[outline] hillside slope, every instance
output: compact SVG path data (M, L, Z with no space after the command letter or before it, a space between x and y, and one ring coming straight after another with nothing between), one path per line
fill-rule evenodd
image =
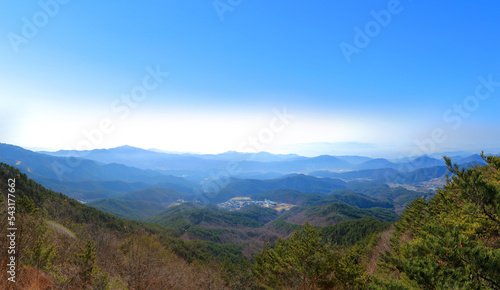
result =
M393 253L385 256L383 260L390 274L383 272L382 277L395 276L399 287L406 287L410 286L426 288L451 289L465 288L470 289L500 289L500 283L500 209L500 157L495 156L484 157L489 165L465 169L453 164L450 159L446 159L448 169L455 175L432 200L417 199L412 202L396 225L395 233L391 244ZM395 286L394 280L384 282ZM380 278L384 281L388 278Z
M156 215L160 213L167 208L161 204L156 202L140 201L136 201L116 199L109 199L107 198L87 203L87 205L121 218L136 220L140 221L152 216Z
M175 232L169 231L159 226L119 218L82 204L62 194L48 190L31 180L16 168L0 162L0 218L5 221L12 216L10 228L15 226L15 253L9 253L7 248L9 244L5 234L0 240L0 262L5 265L14 257L16 262L14 272L0 271L0 289L27 289L35 285L43 289L48 288L78 289L85 288L109 289L140 288L150 287L161 289L176 287L197 289L211 287L223 289L224 285L219 273L214 266L188 264L185 259L192 261L197 260L205 264L214 259L215 253L236 253L228 247L225 251L220 247L201 242L185 242L172 236ZM1 230L7 233L7 223L2 223ZM9 278L14 279L17 284L10 284ZM12 204L9 209L7 203ZM146 272L144 266L148 264Z
M232 178L227 186L220 190L210 201L213 202L223 202L234 197L241 196L249 196L253 194L274 190L278 190L283 189L301 191L315 191L324 193L328 193L335 189L344 188L346 184L345 182L339 179L323 178L318 178L302 174L295 174L284 177L270 180L264 180L246 179L244 180Z

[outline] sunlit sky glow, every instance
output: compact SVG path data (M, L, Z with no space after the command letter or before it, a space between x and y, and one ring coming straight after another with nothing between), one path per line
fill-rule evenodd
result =
M270 1L243 1L231 11L224 12L222 21L211 1L171 1L140 3L136 1L72 1L54 6L46 24L27 38L24 18L33 23L33 16L46 13L38 2L0 2L0 60L0 142L36 149L77 149L86 147L107 148L125 145L183 152L216 153L227 151L264 151L310 155L337 152L333 150L319 150L315 143L338 143L346 155L346 142L392 151L403 152L418 147L418 141L431 139L435 130L441 130L447 140L436 142L432 151L459 150L476 150L500 147L500 86L480 89L480 93L491 93L487 99L470 98L481 84L480 77L500 82L500 34L498 34L500 3L492 0L479 2L461 1L438 3L429 1L317 1L310 2ZM355 46L356 26L363 30L374 18L371 11L387 10L392 4L399 9L379 31L347 61L340 47L343 42ZM151 76L145 84L153 87L141 101L126 104L121 98L143 84L144 77L158 69L169 74L159 84ZM84 132L95 132L103 120L111 122L113 130L89 138ZM285 122L276 116L276 112L285 110L294 117ZM28 43L12 44L13 33L25 38ZM457 112L456 105L466 106L462 113ZM252 138L258 138L257 146L249 145ZM361 152L353 146L353 154ZM49 0L42 3L59 3Z

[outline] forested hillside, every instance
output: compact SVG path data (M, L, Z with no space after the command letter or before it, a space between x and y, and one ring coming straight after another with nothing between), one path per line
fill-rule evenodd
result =
M66 196L46 189L26 177L27 176L11 166L0 164L0 182L1 201L0 217L2 221L2 232L7 233L7 218L12 216L16 227L15 252L7 252L8 242L6 235L2 235L0 247L2 266L15 257L15 277L2 270L0 276L0 289L27 289L31 287L38 289L58 288L69 289L165 289L171 287L178 289L220 287L224 287L221 277L221 272L209 264L215 262L213 253L219 249L205 243L186 242L171 236L167 230L159 226L121 219L82 204ZM185 257L196 257L201 263L191 264L176 254L175 250L182 251ZM15 211L6 204L15 202ZM17 282L8 281L9 276Z
M486 159L488 165L465 169L451 163L451 159L446 159L447 168L454 174L445 187L430 201L420 198L412 202L395 226L395 230L390 242L386 239L391 236L392 228L380 235L374 234L351 247L339 248L324 242L334 242L342 244L349 244L349 234L338 240L339 234L360 226L364 228L370 223L358 224L359 220L324 228L322 233L309 225L295 232L289 240L280 240L272 247L266 247L256 257L255 274L260 285L276 289L466 289L500 289L500 157L489 155ZM372 221L371 228L386 229L387 225Z
M0 288L5 289L39 288L88 289L413 289L498 289L500 284L500 157L488 155L486 167L478 165L467 169L454 165L446 158L446 164L452 176L445 187L430 199L418 198L409 204L400 218L392 209L368 206L375 196L386 196L388 200L397 198L397 190L381 186L378 191L353 194L350 190L364 191L365 183L354 183L336 193L328 195L288 190L267 191L265 195L286 198L287 194L301 205L282 213L270 208L247 206L236 212L220 210L213 205L186 203L165 209L157 208L158 214L145 218L152 223L127 220L102 212L63 195L44 188L13 167L1 163L0 176L2 230L7 234L8 218L15 217L15 254L9 254L6 234L0 247L2 265L15 260L15 276L5 270L0 273ZM129 211L139 216L142 207L152 206L146 202L134 204L123 200L111 200L124 211L116 214L124 216ZM342 197L354 205L333 200ZM15 211L7 206L15 201ZM18 282L9 282L8 277Z
M451 159L446 159L447 167L454 175L432 200L417 199L408 206L400 221L396 224L396 230L391 243L393 251L384 257L385 274L384 283L405 287L453 289L459 288L470 289L500 289L500 157L489 155L486 159L488 166L476 166L467 170L452 164ZM400 277L395 281L388 281L388 277Z

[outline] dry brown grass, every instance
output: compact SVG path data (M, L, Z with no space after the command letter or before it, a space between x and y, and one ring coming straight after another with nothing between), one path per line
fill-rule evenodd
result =
M56 285L52 279L43 272L35 269L31 267L23 265L19 263L16 266L16 275L15 282L8 281L9 275L4 271L0 271L0 289L10 290L27 289L54 289ZM7 265L7 260L3 260L0 265Z
M378 263L381 254L386 252L384 251L392 252L392 248L390 246L390 239L392 236L394 232L394 226L392 226L387 230L385 231L380 234L380 237L377 243L373 248L372 252L368 260L367 265L367 272L371 275L373 275L376 271L378 267L377 263Z

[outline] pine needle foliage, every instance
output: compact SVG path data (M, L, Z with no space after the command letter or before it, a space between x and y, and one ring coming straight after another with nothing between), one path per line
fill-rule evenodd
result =
M432 200L416 199L407 207L405 212L397 223L395 235L391 242L394 253L385 255L384 265L397 271L402 275L401 281L408 280L412 284L424 289L500 289L500 157L481 155L489 165L481 166L477 165L467 169L452 164L451 160L445 157L446 164L453 176L447 179L447 184Z

